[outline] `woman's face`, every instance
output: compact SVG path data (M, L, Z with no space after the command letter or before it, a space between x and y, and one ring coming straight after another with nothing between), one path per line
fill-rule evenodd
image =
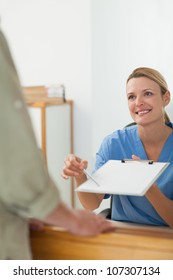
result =
M164 107L169 103L170 99L170 94L168 90L164 95L162 95L160 87L157 83L150 79L145 77L140 77L138 78L133 78L128 81L126 88L128 103L129 110L131 115L133 119L137 124L141 124L143 125L158 121L164 121Z

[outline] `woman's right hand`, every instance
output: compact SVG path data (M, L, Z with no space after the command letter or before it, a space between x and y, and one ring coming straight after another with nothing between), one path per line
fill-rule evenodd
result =
M88 162L85 160L83 160L76 156L72 154L70 154L65 160L63 169L62 176L64 179L68 179L70 177L80 178L85 176L83 169L86 169L88 165Z
M83 170L87 168L88 164L89 163L85 160L83 160L76 156L72 154L71 154L65 159L64 164L64 166L62 174L61 174L64 179L68 179L70 177L74 177L75 179L76 187L78 187L87 180L87 177L83 171ZM92 210L98 208L104 196L104 194L100 194L83 192L77 192L79 199L84 208Z

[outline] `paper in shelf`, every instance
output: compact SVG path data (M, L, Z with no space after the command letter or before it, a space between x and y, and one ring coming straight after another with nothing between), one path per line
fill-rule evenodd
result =
M90 178L76 189L76 191L81 192L105 193L109 194L128 195L143 196L146 192L151 186L159 177L162 174L169 164L169 162L154 162L150 164L146 161L138 161L134 160L128 161L123 162L119 160L110 160L107 162L92 175L94 179L99 185L99 186L90 179Z

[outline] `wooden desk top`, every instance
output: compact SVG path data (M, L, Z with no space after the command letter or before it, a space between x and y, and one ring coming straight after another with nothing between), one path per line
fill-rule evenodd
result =
M58 260L113 260L117 259L122 260L145 260L155 260L159 259L164 260L168 259L173 261L173 230L166 228L154 227L132 226L125 223L121 223L118 222L116 226L115 231L107 233L100 234L94 237L82 237L73 235L62 229L48 226L41 232L31 232L31 243L34 259Z

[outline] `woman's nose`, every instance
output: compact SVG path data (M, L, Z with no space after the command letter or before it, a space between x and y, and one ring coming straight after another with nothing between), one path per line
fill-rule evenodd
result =
M137 96L135 101L137 106L143 105L144 103L143 97L141 96Z

